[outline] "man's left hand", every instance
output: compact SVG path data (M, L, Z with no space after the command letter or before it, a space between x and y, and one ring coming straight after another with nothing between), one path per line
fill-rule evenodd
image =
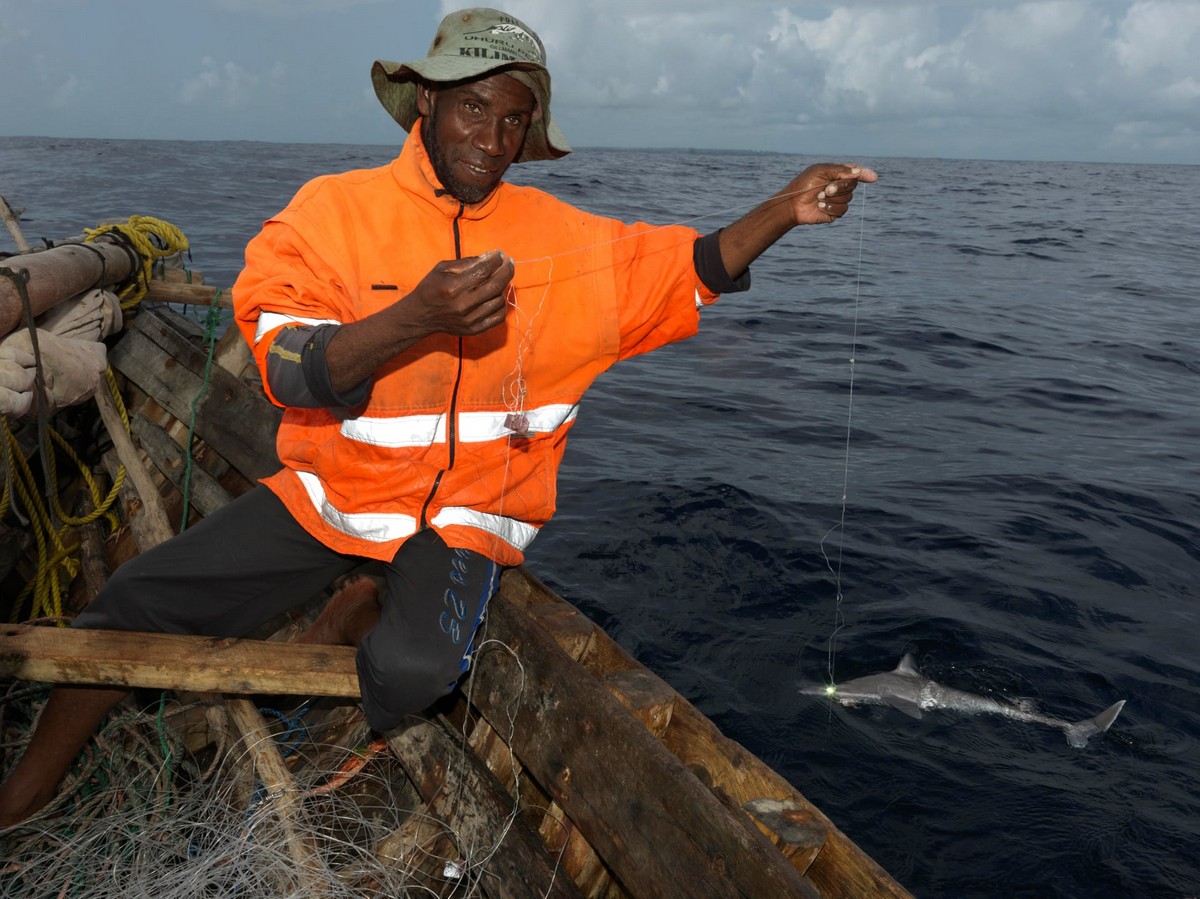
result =
M864 167L830 163L820 163L808 167L795 178L781 194L789 198L796 225L829 223L844 215L847 210L857 184L878 181L878 174L871 169Z

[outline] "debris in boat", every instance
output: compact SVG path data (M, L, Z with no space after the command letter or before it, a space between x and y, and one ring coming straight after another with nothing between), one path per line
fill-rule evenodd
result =
M274 720L269 739L286 761L295 784L286 819L279 815L279 783L263 783L250 737L237 739L228 720L214 728L211 713L220 705L182 704L164 697L146 711L127 709L110 717L52 804L31 820L0 833L0 894L9 899L55 896L124 899L182 899L206 895L313 897L435 895L442 880L461 880L467 872L440 828L435 839L411 837L412 816L423 817L424 804L408 787L398 762L386 750L375 754L335 789L315 790L342 766L341 756L361 756L326 740L355 725L344 707L324 717L302 710L305 719ZM0 700L4 747L21 746L46 698L45 685L14 684ZM217 739L192 755L187 747L204 730ZM298 864L296 845L307 846L304 864ZM380 849L388 844L405 848L385 854Z

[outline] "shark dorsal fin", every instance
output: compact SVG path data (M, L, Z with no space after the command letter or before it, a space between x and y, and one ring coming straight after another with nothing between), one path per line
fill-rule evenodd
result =
M912 677L920 677L920 673L917 667L914 659L911 653L907 653L901 660L893 673L905 676Z

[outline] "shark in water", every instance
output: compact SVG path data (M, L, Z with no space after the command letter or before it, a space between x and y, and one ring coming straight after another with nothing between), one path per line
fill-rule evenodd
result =
M911 654L906 654L894 671L869 675L836 685L817 685L801 688L803 694L823 696L847 706L862 704L888 705L920 720L924 710L945 709L969 713L998 714L1019 721L1040 723L1063 729L1070 746L1077 748L1085 747L1090 737L1107 731L1122 710L1125 700L1118 701L1095 717L1074 723L1043 715L1017 704L1008 703L944 686L921 675Z

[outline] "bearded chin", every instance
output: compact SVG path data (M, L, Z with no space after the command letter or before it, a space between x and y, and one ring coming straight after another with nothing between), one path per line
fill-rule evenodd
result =
M453 176L451 166L443 149L435 137L436 103L422 122L421 137L435 174L442 185L445 192L464 205L472 205L483 202L493 190L465 184Z

